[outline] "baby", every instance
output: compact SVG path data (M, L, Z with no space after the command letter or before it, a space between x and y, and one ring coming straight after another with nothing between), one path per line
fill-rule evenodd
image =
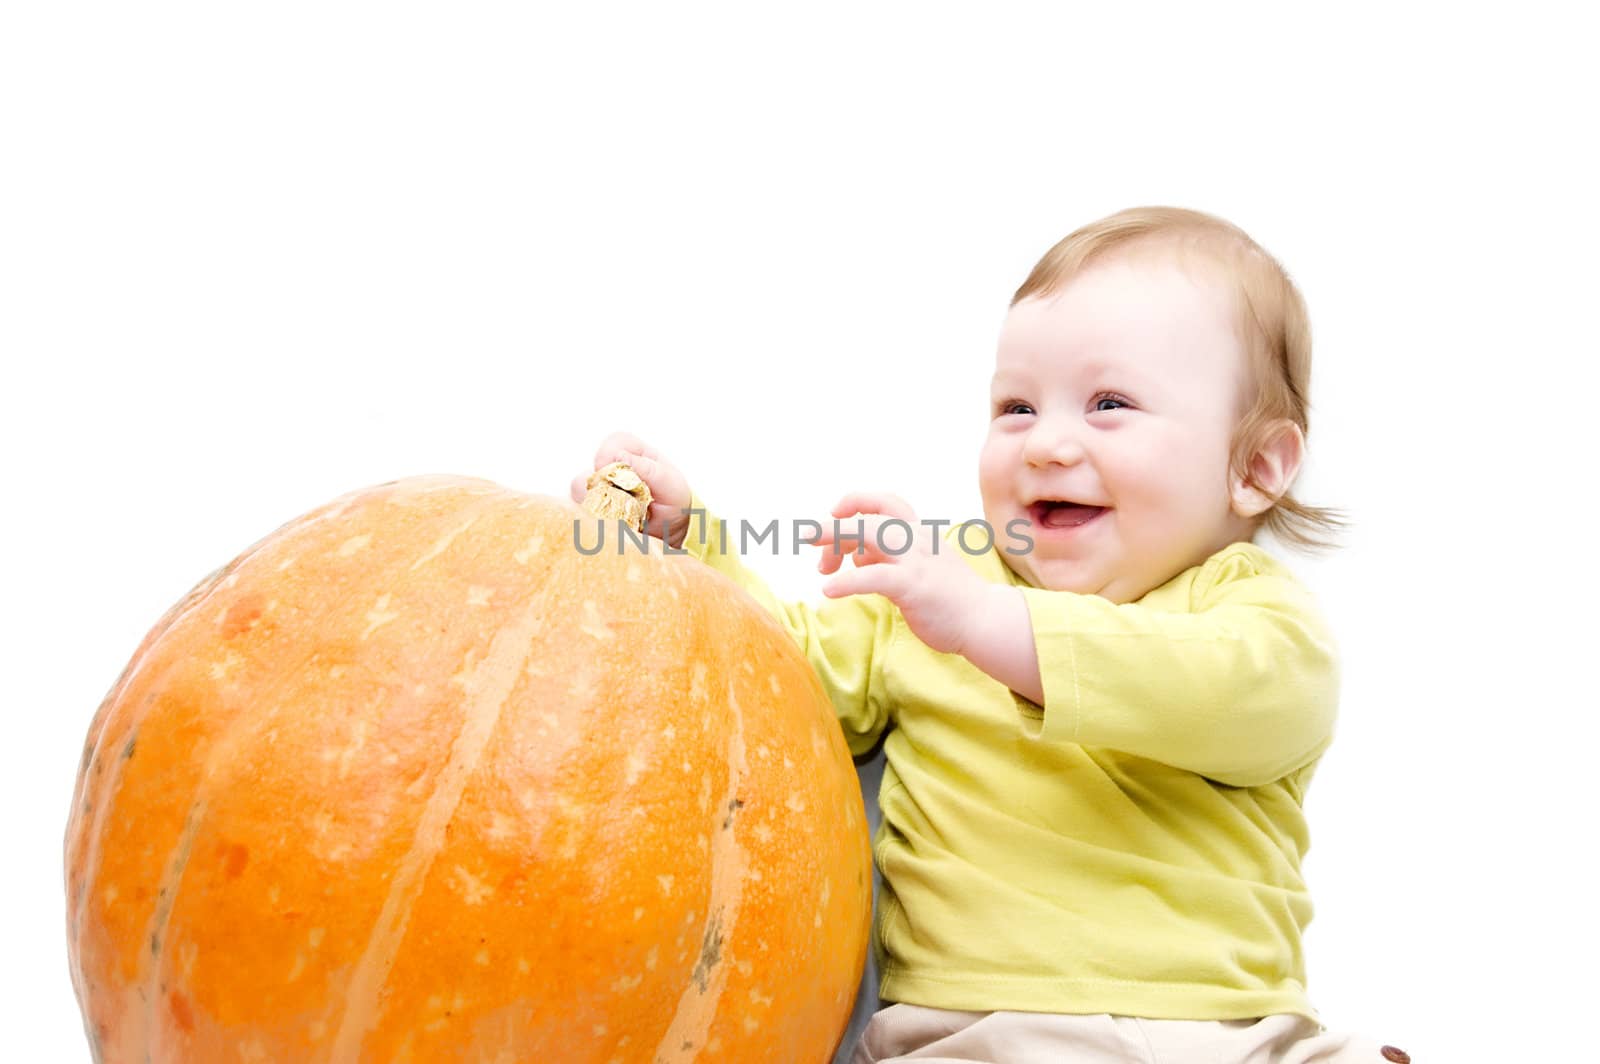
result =
M1312 597L1287 568L1252 541L1263 528L1294 547L1323 548L1340 519L1292 498L1308 425L1310 338L1304 301L1279 264L1237 227L1207 214L1167 207L1123 211L1071 233L1046 254L1016 293L999 338L979 480L985 520L938 533L902 499L882 493L845 495L819 537L826 603L784 604L741 562L681 472L649 445L620 433L601 444L594 466L625 460L652 489L651 529L736 581L786 625L824 684L853 753L883 745L882 824L873 848L883 879L875 938L884 1002L856 1046L854 1061L1406 1061L1403 1051L1323 1028L1307 995L1302 936L1313 910L1300 867L1309 843L1303 796L1332 737L1339 690L1336 645Z

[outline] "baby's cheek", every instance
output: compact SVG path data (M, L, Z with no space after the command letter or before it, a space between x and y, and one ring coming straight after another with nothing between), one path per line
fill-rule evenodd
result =
M990 438L979 451L979 470L980 486L986 498L990 493L1003 489L1013 474L1016 466L1016 457L1010 453L1015 447L1008 447L1005 441Z

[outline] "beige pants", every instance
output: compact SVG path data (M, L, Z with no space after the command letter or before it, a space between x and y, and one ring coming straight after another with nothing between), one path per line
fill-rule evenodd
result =
M1063 1062L1137 1062L1143 1064L1375 1064L1408 1062L1408 1054L1363 1037L1327 1032L1309 1019L1289 1014L1234 1021L1157 1020L1107 1015L1077 1015L1013 1012L960 1012L897 1003L874 1014L857 1046L851 1064L985 1062L996 1064L1059 1064Z

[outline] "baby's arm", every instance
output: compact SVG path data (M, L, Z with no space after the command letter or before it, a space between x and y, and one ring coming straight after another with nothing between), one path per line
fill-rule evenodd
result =
M1097 596L1023 588L1042 674L1042 720L1036 707L1022 706L1025 733L1043 739L1107 747L1185 769L1232 786L1257 786L1279 779L1316 759L1331 742L1338 700L1337 648L1307 589L1283 572L1263 571L1246 551L1224 551L1205 563L1194 584L1194 612L1176 612L1133 603L1117 605Z
M922 525L909 505L892 494L866 493L845 496L833 509L834 519L860 518L863 534L857 538L851 534L857 522L841 520L840 536L825 527L817 542L827 548L818 564L820 572L837 575L824 586L824 593L834 599L873 591L893 601L914 633L934 650L961 655L1012 690L1037 703L1044 701L1039 666L1027 605L1018 588L986 582L961 560L957 543L944 542ZM884 526L898 520L912 531L906 550L899 551L905 532ZM852 556L855 568L840 572L845 555Z
M1098 596L986 583L957 556L952 544L931 541L924 527L908 550L894 555L880 548L877 529L894 518L921 529L910 507L892 495L849 495L833 510L836 518L864 515L864 542L841 543L826 529L821 541L832 546L818 566L825 573L840 572L823 589L830 597L876 591L894 601L914 632L934 650L961 654L1018 694L1024 731L1030 737L1110 748L1185 769L1229 785L1255 786L1276 780L1314 760L1330 743L1338 693L1337 661L1331 638L1305 588L1279 572L1258 572L1246 552L1216 554L1197 576L1194 612L1176 612L1135 603L1118 605ZM844 554L859 547L853 570L839 572ZM903 538L885 530L895 546Z

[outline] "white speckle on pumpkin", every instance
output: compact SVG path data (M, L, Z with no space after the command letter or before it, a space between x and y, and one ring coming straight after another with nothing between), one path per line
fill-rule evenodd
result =
M584 599L582 606L582 618L579 625L580 630L596 639L607 640L614 638L614 634L602 615L596 602L591 599Z
M806 807L803 798L796 792L791 792L785 800L785 807L796 814L803 813Z
M774 997L764 994L760 988L752 987L750 991L750 1000L755 1004L765 1006L770 1006L774 1001Z
M652 971L656 970L658 964L659 954L659 947L653 945L646 956L645 964L647 970Z
M267 1053L263 1044L257 1041L239 1043L237 1048L240 1060L248 1064L256 1064L267 1060Z
M625 766L625 784L631 786L637 782L648 765L646 757L638 749L631 749L627 754Z
M452 869L451 880L457 891L468 905L481 905L495 893L493 887L458 864Z
M119 895L119 891L117 886L113 884L108 886L103 892L103 902L105 906L109 907L116 901Z
M308 1028L308 1035L314 1041L320 1041L327 1035L327 1026L324 1020L318 1019L310 1024Z
M754 665L748 660L741 663L743 670L748 674L754 675L755 671Z
M710 1039L706 1046L707 1052L714 1054L719 1053L723 1046L719 1035Z
M764 844L771 842L774 834L771 828L764 823L758 823L753 827L752 831L758 841Z
M268 893L269 904L276 906L279 902L281 897L281 890L277 885L269 886Z
M278 572L282 572L295 564L298 556L290 556L281 561L276 568Z
M671 894L674 882L674 876L670 874L664 874L656 877L661 890L664 896L670 896Z
M339 759L339 776L341 780L347 778L353 761L364 746L369 728L369 722L363 718L357 718L354 725L354 735L352 743L341 752Z
M596 1038L603 1038L608 1032L608 1028L603 1024L595 1024L592 1029L592 1035Z
M490 962L490 956L489 951L485 948L480 948L474 958L476 964L480 966L488 966Z
M687 758L681 762L681 768L683 772L687 774L692 772L693 768L692 764Z
M420 557L409 567L413 572L444 551L455 538L476 522L478 517L474 516L447 533L432 545L428 551Z
M768 952L769 948L767 942L763 939L758 938L757 945L760 952Z
M760 759L765 760L770 759L771 755L771 750L765 744L761 744L756 747L755 752Z
M295 961L286 979L287 982L293 982L301 975L305 967L306 958L304 954L296 953Z
M491 814L489 826L486 830L486 835L490 840L498 842L510 839L515 834L514 821L503 813L496 811Z
M543 533L538 533L529 538L524 547L514 553L513 558L519 565L525 565L542 551L544 542Z
M741 976L748 977L753 973L753 964L747 960L738 960L735 964L736 969Z
M759 868L751 868L748 873L748 877L750 881L758 883L763 880L763 876Z
M693 667L691 676L690 693L691 698L698 702L704 702L708 694L707 684L708 668L704 662L696 662Z
M338 549L338 556L343 557L349 557L368 546L372 538L371 534L361 534L345 540Z
M231 648L225 651L222 658L212 663L209 670L212 678L216 680L224 680L228 674L244 662L244 658Z
M742 1025L746 1033L754 1033L759 1027L759 1022L751 1016L745 1016L742 1021Z
M645 909L642 907L636 907L633 911L633 920L636 922L640 920L645 913Z
M598 684L594 673L589 667L580 667L579 671L570 679L568 686L568 691L572 698L580 702L588 702L594 698L598 690Z
M322 927L318 927L310 930L308 934L308 944L313 949L318 949L325 937L326 929Z
M392 621L400 616L399 611L389 611L392 594L384 594L378 599L373 608L365 615L369 624L360 637L362 641L366 640L376 629Z
M632 976L623 976L619 978L611 984L611 988L614 992L623 993L633 990L642 983L643 975L634 975Z
M709 837L702 832L697 838L698 847L702 853L709 853Z
M468 585L467 606L483 606L488 605L493 594L493 588L477 585Z
M783 766L786 771L792 771L795 766L793 760L786 755L783 757Z
M782 688L780 683L775 675L769 674L769 685L774 696L781 696Z
M668 741L674 740L676 734L675 729L672 724L668 724L663 731L663 737Z
M822 915L819 911L814 917L814 927L819 928L820 929L823 925L823 920Z
M531 965L525 957L519 957L517 963L517 969L520 974L529 974L531 971Z

